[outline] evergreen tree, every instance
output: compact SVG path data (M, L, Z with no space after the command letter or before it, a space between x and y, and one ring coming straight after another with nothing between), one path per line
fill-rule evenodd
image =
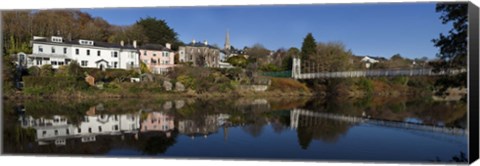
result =
M179 43L178 39L177 38L178 34L171 28L170 28L164 20L161 20L154 17L149 17L145 18L141 18L138 22L137 20L136 25L140 25L143 29L144 32L148 38L149 43L154 43L158 44L165 45L165 43L170 43L175 47L172 49L176 50L176 47L178 47L177 43Z
M312 58L316 53L316 42L312 34L310 33L308 33L306 37L304 39L301 50L301 59L304 60Z

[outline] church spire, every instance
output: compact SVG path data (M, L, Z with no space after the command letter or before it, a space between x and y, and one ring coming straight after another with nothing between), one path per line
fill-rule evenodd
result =
M232 49L231 48L230 42L230 38L228 28L226 34L225 48L223 49L228 50Z

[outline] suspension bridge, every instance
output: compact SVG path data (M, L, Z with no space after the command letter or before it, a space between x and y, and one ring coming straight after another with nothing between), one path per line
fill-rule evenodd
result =
M382 69L362 70L346 71L326 72L320 70L320 65L313 63L307 63L302 66L302 61L298 58L293 59L292 71L274 72L267 72L263 74L267 76L278 77L290 77L296 79L307 79L330 78L343 78L366 77L385 77L408 76L429 76L450 75L454 75L466 72L466 69L455 69L439 71L436 71L432 68L420 68L398 69Z

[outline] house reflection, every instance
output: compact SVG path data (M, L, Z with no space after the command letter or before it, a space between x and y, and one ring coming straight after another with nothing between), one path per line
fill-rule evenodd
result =
M198 120L186 119L188 120L180 120L178 123L178 129L181 134L184 134L189 136L193 139L198 136L202 136L206 138L211 134L219 132L218 131L219 127L224 126L229 124L228 122L228 118L231 117L227 114L218 114L216 115L208 115L203 118L201 118Z
M54 143L57 145L65 145L67 139L79 139L83 142L91 142L96 141L96 135L112 135L137 134L140 127L140 114L136 113L117 115L97 114L94 106L88 110L82 121L79 125L74 125L68 121L67 117L56 115L51 118L34 118L30 116L26 117L21 117L20 120L23 128L34 128L36 131L36 139L39 145L44 145Z
M166 114L162 112L150 112L149 114L148 112L146 119L142 121L140 131L143 132L157 131L166 132L167 137L170 137L171 133L171 131L173 131L175 127L174 122L174 117Z

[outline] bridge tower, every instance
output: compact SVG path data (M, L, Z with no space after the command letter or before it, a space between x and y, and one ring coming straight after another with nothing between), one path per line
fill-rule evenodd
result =
M301 62L300 58L296 57L294 57L292 63L293 63L292 66L292 78L296 79L299 78L299 77L301 73Z

